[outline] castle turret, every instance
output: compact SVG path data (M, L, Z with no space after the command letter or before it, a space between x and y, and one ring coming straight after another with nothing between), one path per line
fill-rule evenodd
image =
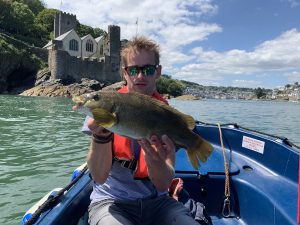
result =
M76 15L71 14L62 12L58 12L60 13L56 13L54 17L54 38L55 38L71 30L76 28L77 24Z
M108 38L109 42L108 46L109 50L109 55L112 56L119 56L120 54L121 47L120 36L120 27L118 26L113 25L109 25L108 28Z

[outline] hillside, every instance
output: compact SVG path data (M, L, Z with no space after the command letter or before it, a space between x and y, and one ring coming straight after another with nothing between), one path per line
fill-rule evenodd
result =
M45 7L43 2L39 0L0 0L1 15L0 18L0 93L20 93L21 91L34 85L38 71L47 67L48 56L48 52L41 48L51 39L53 39L54 15L59 11L55 9L49 9ZM76 31L80 36L84 36L90 33L94 38L106 32L99 28L94 28L81 24L77 21Z

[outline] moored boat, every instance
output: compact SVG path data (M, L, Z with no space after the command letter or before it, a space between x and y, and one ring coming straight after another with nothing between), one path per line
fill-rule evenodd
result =
M184 188L193 200L203 203L214 225L245 225L292 225L297 224L297 211L299 152L299 147L291 143L288 139L270 135L244 128L234 124L215 125L198 122L194 131L210 142L214 146L214 151L206 163L202 164L199 171L195 171L190 164L183 148L178 150L175 168L177 177L181 178L184 182ZM89 196L92 190L92 180L85 163L79 168L73 172L72 181L64 188L55 190L49 193L38 203L29 210L24 216L21 224L41 224L50 225L71 224L87 224L87 208L89 204Z

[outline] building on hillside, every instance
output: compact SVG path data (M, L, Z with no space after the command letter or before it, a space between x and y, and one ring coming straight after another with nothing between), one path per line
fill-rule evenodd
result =
M94 38L89 34L83 37L79 37L79 36L74 29L77 23L75 15L60 12L54 16L54 34L55 38L47 43L44 48L48 49L49 53L48 62L51 73L51 79L59 79L79 82L83 78L94 79L102 82L113 83L121 80L119 72L120 64L120 53L121 49L120 30L120 26L109 25L107 34L100 37Z
M294 89L293 89L289 95L287 96L289 96L289 100L292 101L300 101L300 89L296 88Z

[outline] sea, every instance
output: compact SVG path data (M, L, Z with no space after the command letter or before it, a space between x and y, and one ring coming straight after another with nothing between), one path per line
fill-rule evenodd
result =
M88 136L80 132L85 116L72 110L73 102L67 98L31 97L4 95L0 95L0 225L14 225L19 224L25 212L36 202L52 189L65 186L70 180L73 170L85 162L90 140ZM287 138L295 144L300 146L300 102L258 101L234 100L201 100L189 101L173 99L169 100L170 105L182 112L192 115L196 120L208 123L236 123L240 126Z

